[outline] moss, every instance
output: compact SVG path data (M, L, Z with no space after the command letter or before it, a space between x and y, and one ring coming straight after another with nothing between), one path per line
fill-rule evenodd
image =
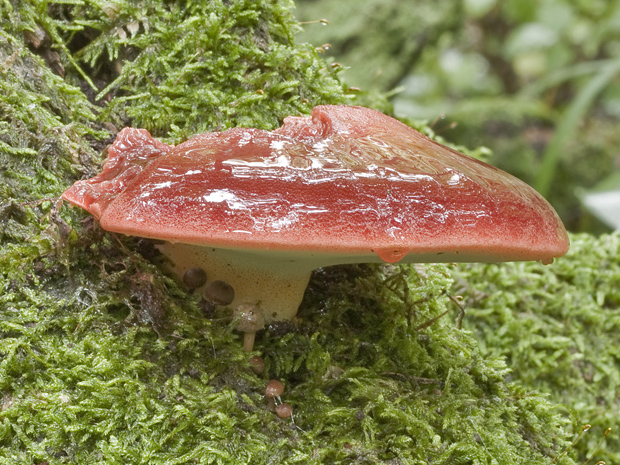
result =
M32 283L3 280L0 377L3 400L0 415L0 456L17 462L84 463L318 463L433 463L549 463L564 442L562 416L541 395L505 384L506 366L499 358L482 358L474 340L453 325L456 310L429 326L429 322L446 310L445 292L450 282L444 266L417 270L410 267L342 267L317 273L302 310L302 324L283 333L275 326L259 338L257 348L265 357L267 370L263 378L254 375L229 318L219 316L213 321L201 316L197 297L186 296L176 283L137 254L120 250L112 237L105 235L98 242L72 241L69 250L70 271L33 265ZM268 378L278 377L287 385L283 399L295 407L294 422L280 420L267 409L262 390ZM130 291L137 286L151 297L148 312L161 305L167 310L164 318L157 321L158 330L130 310L145 302ZM93 269L88 263L106 264Z
M505 357L513 372L511 376L521 384L550 394L552 400L570 405L575 411L577 431L579 424L591 424L592 428L577 445L583 460L596 448L607 428L617 429L617 413L620 407L620 359L617 352L620 342L620 238L619 234L605 235L598 238L583 234L571 236L571 249L567 255L549 266L533 263L516 263L499 265L463 265L457 275L455 291L466 298L467 314L464 325L474 332L485 354ZM596 456L610 464L619 461L620 442L617 435L611 434L605 441L606 446Z
M157 134L178 137L215 128L223 129L235 126L252 126L271 129L278 126L284 115L306 113L316 104L344 100L332 70L319 60L314 49L307 46L293 46L292 35L295 28L286 3L237 1L233 2L191 2L184 4L170 3L166 8L156 7L157 14L143 10L134 12L119 25L121 14L116 19L117 27L136 21L149 30L149 34L135 34L125 40L125 46L136 59L124 65L120 74L106 89L119 89L119 97L108 106L111 113L125 112L138 126L151 128ZM99 56L100 40L83 49L84 56L94 62Z
M562 408L549 403L544 396L506 381L509 371L500 357L483 357L474 338L456 327L459 311L445 295L452 283L446 267L341 267L315 272L296 325L274 325L258 337L256 348L266 359L266 372L260 376L253 374L229 314L204 312L199 299L182 289L147 242L104 233L83 211L62 207L52 199L76 178L94 170L112 122L145 126L176 140L194 132L243 124L272 128L288 113L307 112L315 103L335 103L349 100L334 74L310 47L295 44L290 37L296 27L286 2L186 2L184 11L173 2L88 2L1 2L0 11L4 26L0 80L2 117L0 186L4 189L0 212L0 461L6 463L320 463L571 464L570 454L555 460L567 444L567 417ZM294 421L280 419L267 408L262 389L272 376L286 384L283 399L295 408ZM96 101L92 87L107 88L104 100Z
M313 106L323 103L337 103L345 100L334 70L321 60L312 46L294 44L293 35L298 28L290 13L291 4L287 2L255 2L239 1L139 2L119 1L106 3L90 2L5 2L5 17L10 19L9 30L15 34L30 32L24 36L28 45L47 57L47 48L60 51L59 60L66 69L67 80L92 92L96 83L100 90L92 97L104 107L100 116L101 120L123 124L130 120L136 125L175 142L197 133L236 126L277 127L284 116L308 112ZM41 42L31 39L34 33L43 38Z
M89 170L94 152L82 139L87 136L102 136L90 124L94 118L93 108L77 88L68 85L59 77L49 72L40 59L27 51L18 40L9 35L3 34L0 40L0 124L0 169L3 181L0 185L0 199L12 199L31 200L57 196L64 190L65 181L62 177L68 172L73 172L72 164L82 164L84 170Z

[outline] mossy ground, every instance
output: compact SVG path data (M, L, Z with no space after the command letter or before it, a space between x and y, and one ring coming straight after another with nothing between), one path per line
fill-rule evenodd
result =
M620 463L620 441L617 434L620 405L620 270L620 235L616 233L596 238L588 234L573 235L570 252L549 267L534 263L510 263L499 265L468 264L460 266L454 276L453 292L461 294L468 310L463 325L472 331L486 355L505 357L512 371L511 377L521 384L549 393L552 400L571 406L575 417L583 424L591 424L592 428L576 446L583 458L589 456L601 441L606 430L612 427L612 433L604 442L605 446L595 457L608 463Z
M549 463L564 442L564 419L541 395L504 383L507 370L500 358L482 358L474 340L453 325L459 309L453 308L439 321L432 320L445 311L449 278L445 268L343 267L316 273L298 325L273 326L259 338L256 349L266 359L266 372L260 377L252 372L231 318L224 313L203 316L198 296L189 296L157 266L133 250L142 248L130 240L122 243L94 227L69 243L66 268L53 253L28 265L24 279L3 280L2 298L3 312L0 375L3 397L0 415L0 457L9 463L274 463L425 463L429 458L436 463ZM295 408L294 421L282 420L269 410L262 392L269 377L282 380L286 387L283 399Z
M83 212L54 201L74 179L94 173L100 160L99 154L116 126L130 122L176 141L196 132L243 125L272 128L286 115L308 112L314 104L352 102L352 95L312 47L293 43L292 32L296 27L287 2L185 2L183 10L174 2L89 2L77 0L73 2L1 2L0 96L0 193L0 463L250 463L571 464L573 452L560 456L579 420L570 423L565 407L554 405L524 382L519 386L508 381L510 372L501 358L483 354L472 336L458 327L460 309L448 299L453 269L445 266L414 267L376 266L339 267L315 272L296 324L274 325L258 337L256 349L266 360L265 372L258 376L251 370L230 314L205 310L198 297L187 293L167 271L163 260L145 241L108 234ZM262 389L272 376L286 384L283 399L295 408L294 421L280 419L267 408ZM98 100L91 86L106 89ZM588 237L586 250L596 247L597 241Z

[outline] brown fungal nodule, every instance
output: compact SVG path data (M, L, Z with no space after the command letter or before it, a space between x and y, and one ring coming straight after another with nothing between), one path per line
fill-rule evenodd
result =
M265 390L265 396L269 398L273 398L280 397L284 390L284 385L280 381L276 380L270 380L267 384Z
M226 306L232 303L234 299L235 292L233 287L229 284L221 280L215 280L207 285L204 291L204 295L206 299L218 305Z
M279 403L275 408L276 413L279 417L283 419L291 417L293 413L293 409L291 405L287 403Z
M263 373L265 367L265 363L263 358L259 356L252 356L254 357L250 358L249 363L250 367L255 374L259 375Z
M221 303L236 308L242 304L258 304L267 324L294 318L313 269L346 263L489 262L533 260L549 263L566 253L570 242L561 220L547 201L522 181L494 167L442 145L393 118L368 108L348 106L317 106L308 117L287 116L282 126L274 131L246 128L201 134L174 147L153 139L145 129L126 128L119 132L100 175L78 182L64 192L62 198L89 211L107 231L165 241L156 247L170 259L174 271L181 277L191 268L202 268L211 280L227 283L235 292Z
M197 267L187 269L185 272L182 279L186 287L191 291L192 291L204 285L207 281L207 275L204 269Z

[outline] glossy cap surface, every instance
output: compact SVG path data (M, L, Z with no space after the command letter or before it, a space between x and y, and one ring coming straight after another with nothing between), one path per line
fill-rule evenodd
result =
M344 255L376 255L390 263L406 257L406 261L467 261L550 260L567 252L569 239L559 218L547 201L522 181L500 170L437 143L391 117L367 108L344 106L321 106L314 108L311 117L288 117L277 131L239 128L217 133L204 133L173 148L155 140L144 130L128 128L122 130L108 152L108 159L100 175L77 183L62 194L65 199L86 209L99 219L104 229L125 234L239 250L269 250Z

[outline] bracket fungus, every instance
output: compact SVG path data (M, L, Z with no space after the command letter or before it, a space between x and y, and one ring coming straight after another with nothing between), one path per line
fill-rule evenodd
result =
M158 248L170 258L179 277L195 267L205 270L209 283L216 281L228 284L234 291L226 305L234 309L250 304L257 329L273 321L294 319L312 270L334 264L384 262L487 262L537 260L547 263L567 252L569 241L561 220L547 201L522 181L494 167L439 144L393 118L368 108L348 106L317 106L309 117L286 117L282 126L274 131L238 127L226 131L201 134L174 147L153 139L145 129L124 128L117 136L101 173L92 179L79 181L62 194L64 199L91 212L108 231L166 241ZM245 322L240 323L249 340L245 350L251 350L255 329Z

